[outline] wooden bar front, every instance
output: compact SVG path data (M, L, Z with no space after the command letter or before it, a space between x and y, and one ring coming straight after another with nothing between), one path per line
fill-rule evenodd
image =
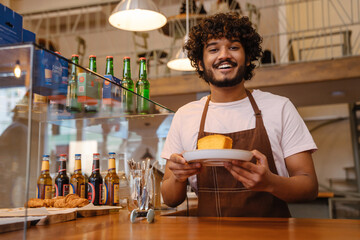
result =
M360 220L330 219L300 219L292 218L288 219L272 218L212 218L208 217L202 218L195 217L165 216L157 215L154 223L149 224L145 219L137 219L137 222L132 224L129 219L129 213L125 210L118 213L112 213L107 215L85 218L78 218L77 220L44 226L32 226L27 233L27 239L45 240L54 239L166 239L170 240L183 239L226 239L245 239L249 240L254 239L289 239L294 240L315 239L319 240L324 239L328 240L333 239L337 239L356 240L360 239ZM24 231L18 231L0 234L0 239L22 239Z

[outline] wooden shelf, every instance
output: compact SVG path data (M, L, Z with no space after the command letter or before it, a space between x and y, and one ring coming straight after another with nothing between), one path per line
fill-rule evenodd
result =
M253 79L245 83L246 87L253 89L258 89L287 97L297 106L304 106L343 103L352 103L360 100L360 67L360 56L356 56L337 59L281 65L261 67L255 70L255 75ZM151 80L151 96L161 96L179 94L185 94L209 91L208 85L194 73L185 75L161 78Z

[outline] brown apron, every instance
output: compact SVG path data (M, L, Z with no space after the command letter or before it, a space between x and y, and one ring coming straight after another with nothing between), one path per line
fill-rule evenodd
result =
M286 203L278 198L269 193L252 191L245 188L242 183L236 180L223 166L217 167L207 167L203 166L201 171L197 176L198 198L198 216L205 216L230 217L291 217ZM200 125L198 139L208 135L217 134L228 136L233 139L233 149L238 149L251 150L256 149L262 153L267 157L268 164L270 169L273 173L278 174L275 165L270 143L262 118L261 113L251 93L247 89L246 92L256 116L256 125L254 129L224 134L225 133L216 133L204 132L204 126L210 100L209 96L204 108ZM256 161L254 158L252 162Z

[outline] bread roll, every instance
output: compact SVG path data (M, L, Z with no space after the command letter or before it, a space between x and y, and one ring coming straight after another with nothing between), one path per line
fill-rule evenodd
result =
M198 149L231 149L232 147L232 142L233 142L231 138L223 135L217 134L212 135L206 136L198 140Z
M88 199L82 198L75 194L70 194L65 197L64 196L60 196L50 199L41 199L33 198L29 199L29 200L25 206L27 206L31 208L42 207L46 207L65 208L69 208L82 207L88 205L89 203Z

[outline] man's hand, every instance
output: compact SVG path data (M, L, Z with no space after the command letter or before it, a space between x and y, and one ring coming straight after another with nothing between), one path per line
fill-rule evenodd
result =
M285 177L277 175L271 172L269 168L266 156L254 149L252 152L257 160L256 164L244 161L234 161L224 164L226 169L239 181L248 189L256 191L266 191L287 202L295 202L312 200L316 198L318 191L318 185L315 171L310 151L306 151L295 154L285 158L285 163L290 177Z
M265 191L269 192L271 187L271 179L274 174L269 170L267 159L265 155L256 150L251 151L258 162L255 164L251 162L243 161L236 161L226 162L224 165L227 170L239 181L248 189L256 191Z
M177 182L184 182L191 176L199 173L201 168L201 164L199 163L189 163L185 160L181 154L172 154L168 160L167 165L167 167L171 170Z
M200 163L189 163L185 160L181 154L172 154L168 160L165 169L165 173L163 178L163 182L161 188L163 199L166 204L171 207L176 207L184 201L186 197L186 191L187 179L191 176L200 172L201 167Z

